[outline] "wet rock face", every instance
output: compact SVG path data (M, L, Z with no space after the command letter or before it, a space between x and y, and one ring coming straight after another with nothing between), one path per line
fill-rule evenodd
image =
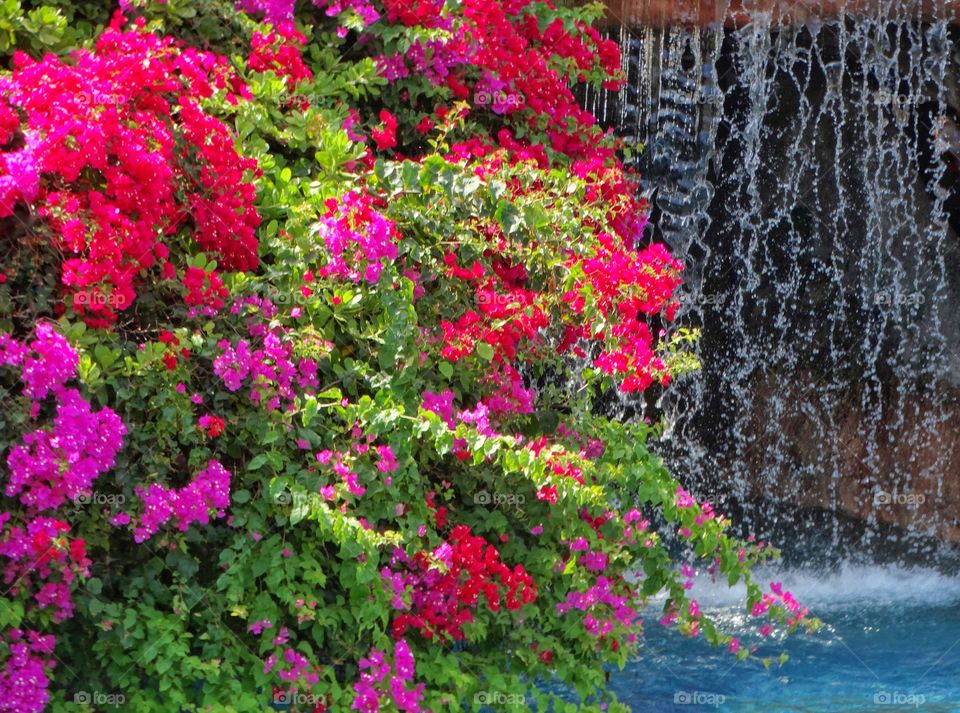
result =
M960 390L954 387L934 401L929 394L902 391L890 396L876 410L863 408L864 390L853 385L849 391L836 393L831 404L807 396L800 383L816 377L808 372L803 380L774 374L754 381L758 407L752 415L751 430L762 435L755 443L746 498L759 502L770 498L799 507L835 511L875 528L892 525L914 534L960 543L960 432L955 423L928 417L943 410L960 415ZM788 414L778 413L777 405L785 396L795 404ZM822 439L822 424L830 424L833 438ZM768 458L774 452L784 457Z
M730 83L729 132L719 136L718 195L741 196L711 205L711 250L733 256L722 270L708 271L703 290L726 294L735 308L721 311L720 320L705 320L707 354L732 351L741 366L714 376L729 396L708 410L736 424L731 452L734 477L748 478L755 501L777 500L842 512L875 527L889 523L919 534L956 540L960 484L960 332L960 255L958 251L955 168L942 127L955 126L950 94L956 65L947 47L937 50L930 41L930 28L906 25L866 28L849 23L825 30L793 32L768 76L763 116L757 120L751 97L735 80ZM746 160L751 166L749 177L739 168Z
M671 426L661 448L671 467L699 491L739 509L749 529L779 528L766 514L775 509L781 519L815 508L861 522L868 534L896 526L916 535L960 542L960 224L957 30L945 22L919 22L897 15L785 28L762 13L741 29L678 27L636 30L624 45L629 84L618 96L600 98L595 109L624 136L646 146L637 166L645 178L643 188L655 207L650 238L665 241L688 265L681 324L702 328L702 372L669 390L659 405ZM642 404L621 403L624 414L644 409Z

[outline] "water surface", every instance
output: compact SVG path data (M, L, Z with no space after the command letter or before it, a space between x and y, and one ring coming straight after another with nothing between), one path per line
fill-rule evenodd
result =
M823 629L815 634L792 636L783 641L771 641L757 653L774 656L785 649L791 657L783 667L767 670L758 662L735 663L732 656L713 649L700 640L686 640L656 624L656 616L649 617L642 658L613 676L613 690L638 713L692 713L696 711L776 713L784 712L811 713L910 711L925 713L955 713L960 711L960 578L948 577L928 569L846 566L831 574L772 572L767 577L781 581L825 623ZM703 609L718 617L730 631L749 631L753 623L737 608L735 594L719 587L698 585L695 590Z

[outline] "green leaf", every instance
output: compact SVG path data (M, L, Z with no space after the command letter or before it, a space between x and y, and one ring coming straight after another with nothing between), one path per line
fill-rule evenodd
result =
M99 343L94 349L94 354L98 362L105 368L109 368L116 361L117 355L108 347Z
M340 551L340 556L344 559L354 559L364 550L361 544L353 540L347 540L342 543Z
M293 508L291 510L289 518L291 525L295 525L307 517L310 513L310 506L307 498L297 498L294 502Z
M319 404L316 398L311 396L306 399L301 416L301 422L304 427L308 427L315 417L319 409Z

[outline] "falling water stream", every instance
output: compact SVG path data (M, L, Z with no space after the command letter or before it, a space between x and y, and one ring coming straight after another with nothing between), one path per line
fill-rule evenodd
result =
M739 29L716 27L621 28L620 39L628 81L620 92L587 99L602 121L639 149L635 163L643 178L641 189L652 205L651 237L665 242L687 265L679 324L703 330L698 348L703 369L667 390L656 404L625 400L618 404L626 416L655 413L665 418L667 433L657 445L672 469L695 493L715 501L758 535L801 542L793 549L904 560L935 544L960 540L960 206L956 186L959 150L956 35L945 19L918 19L896 1L878 3L872 15L780 27L761 11Z
M678 324L703 331L697 347L703 368L653 399L622 399L611 407L623 417L663 416L666 433L654 446L689 489L731 515L743 530L780 544L786 562L758 576L785 580L828 624L816 635L763 644L761 653L793 652L792 663L772 671L747 663L739 668L698 641L680 641L650 622L641 658L611 680L615 690L638 711L834 711L903 710L960 711L960 458L960 111L958 37L941 2L940 16L917 18L898 0L885 0L863 15L781 27L760 10L739 27L620 28L626 84L621 91L585 98L601 120L638 149L634 162L652 208L648 239L663 240L687 265ZM719 586L696 594L728 631L749 633L756 626Z

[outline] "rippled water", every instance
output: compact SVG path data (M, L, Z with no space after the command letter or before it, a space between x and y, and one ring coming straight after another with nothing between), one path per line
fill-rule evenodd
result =
M791 657L782 667L767 670L758 662L735 663L732 657L709 647L704 641L685 639L656 624L657 615L650 616L641 658L613 676L612 689L638 713L710 711L756 713L802 712L811 713L909 711L943 713L960 711L960 579L944 576L932 570L849 566L829 575L771 571L764 579L781 580L824 622L823 630L811 635L794 635L782 641L770 641L756 652L761 656L775 656L785 650ZM721 620L729 631L747 633L752 627L735 603L736 593L718 586L698 587L694 589L703 609Z

